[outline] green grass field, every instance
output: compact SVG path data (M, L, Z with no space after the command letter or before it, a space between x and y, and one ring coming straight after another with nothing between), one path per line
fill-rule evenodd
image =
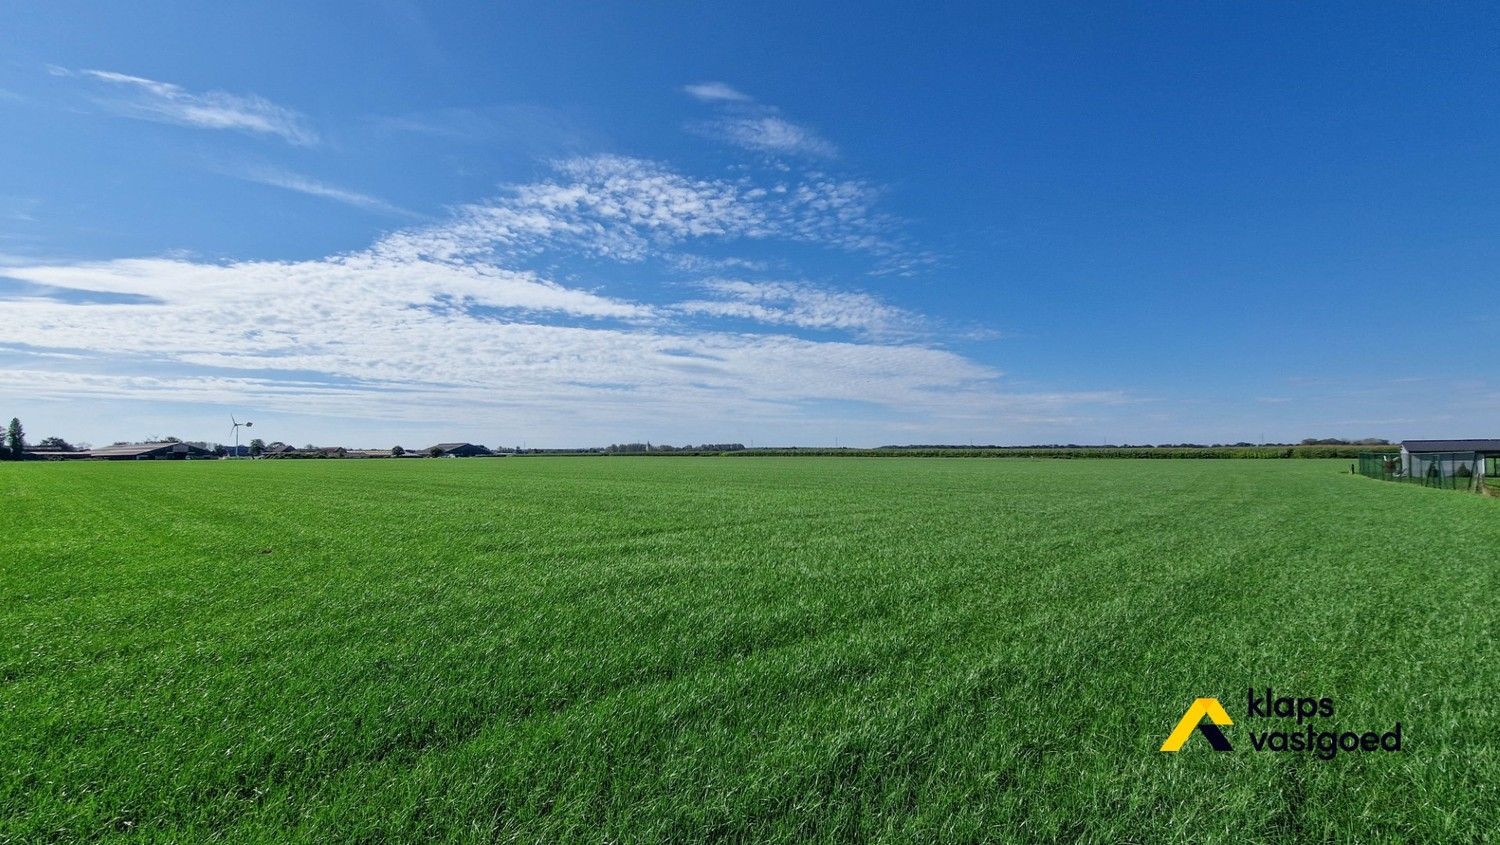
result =
M1030 461L1018 459L515 459L0 465L0 841L676 841L1487 841L1500 826L1500 658L1494 641L1500 593L1500 500L1348 476L1346 461ZM1402 753L1253 754L1240 722L1249 685L1335 699L1340 729L1404 727ZM1234 753L1215 753L1198 737L1175 755L1157 749L1196 696L1218 696L1236 717Z

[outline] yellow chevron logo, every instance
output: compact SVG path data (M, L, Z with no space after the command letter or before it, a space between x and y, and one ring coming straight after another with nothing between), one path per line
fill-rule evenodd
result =
M1232 721L1218 699L1209 697L1197 698L1182 717L1161 747L1161 752L1177 752L1184 744L1195 729L1199 730L1215 751L1233 751L1232 746L1218 726L1233 725ZM1205 717L1210 721L1204 722Z

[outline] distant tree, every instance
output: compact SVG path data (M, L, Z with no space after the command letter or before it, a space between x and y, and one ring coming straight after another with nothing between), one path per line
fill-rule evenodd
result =
M442 449L436 445L428 449L427 453L429 457L440 457L443 453Z
M1306 446L1319 445L1350 445L1349 441L1339 438L1304 438L1300 445Z
M60 437L53 436L42 439L37 445L38 449L51 451L70 452L75 451L75 447Z
M24 457L25 443L23 426L18 418L13 417L8 426L5 437L5 444L11 460L22 460Z
M223 457L229 455L229 448L221 444L213 444L212 451L216 456Z
M255 438L250 441L249 446L249 452L252 457L256 457L262 454L265 449L265 442L260 438Z
M391 447L390 453L392 457L400 457L404 455L405 451L403 447L399 445Z

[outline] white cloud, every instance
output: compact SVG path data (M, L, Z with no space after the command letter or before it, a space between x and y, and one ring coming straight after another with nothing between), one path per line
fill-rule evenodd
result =
M293 144L306 146L318 143L319 136L302 114L253 94L234 94L220 91L190 92L179 85L111 71L93 70L69 71L62 68L48 67L54 75L75 76L105 83L118 92L118 96L108 98L105 103L122 114L140 119L202 128L230 130L277 136Z
M463 206L455 219L433 227L399 232L382 240L375 249L385 255L453 260L480 255L526 256L550 249L566 248L616 260L639 262L688 240L780 239L868 252L884 257L899 250L890 234L895 221L873 210L879 192L865 183L811 174L808 179L764 187L742 180L689 178L657 162L623 156L594 156L566 160L555 165L559 178L513 187L495 200Z
M686 85L683 90L691 96L701 101L710 102L750 102L752 98L725 83L716 81L707 81L699 83Z
M698 100L715 105L719 116L711 120L691 122L686 128L702 136L734 145L753 152L819 158L833 158L839 154L836 146L808 127L795 123L780 116L780 110L773 106L755 103L753 98L721 82L703 82L685 86L683 90Z
M771 268L770 262L758 259L749 259L736 256L713 257L689 253L673 253L663 255L663 259L674 269L686 273L714 273L732 271L764 272Z
M48 324L54 344L13 332L8 339L40 346L93 348L86 338L91 324L106 332L115 316L126 320L179 319L192 324L169 332L198 342L200 325L215 333L213 316L219 311L262 312L268 324L283 315L291 328L304 329L294 312L280 314L281 305L256 305L267 296L297 302L311 314L429 307L451 302L483 307L559 313L578 317L640 320L653 317L651 308L557 285L526 271L510 270L482 263L458 264L421 260L393 261L366 251L303 262L244 262L212 264L170 259L128 259L94 263L7 268L5 276L57 289L146 296L162 301L161 309L143 306L70 305L56 302ZM146 335L134 341L119 338L110 351L148 351L156 346L156 339ZM265 351L263 331L249 342ZM80 331L77 337L69 336L70 325Z
M690 128L702 135L729 143L756 152L824 158L837 157L838 149L810 128L793 123L776 115L753 115L749 116L728 116L709 121L690 124Z
M457 267L427 262L398 264L361 254L300 263L257 262L213 265L155 259L12 269L7 274L38 285L148 295L151 303L82 305L35 297L7 302L7 342L29 348L89 353L112 369L144 361L205 369L227 372L285 373L282 377L261 376L254 400L284 409L374 416L433 415L445 408L473 405L592 414L602 423L621 411L669 413L674 406L697 405L730 415L809 401L869 401L894 407L941 402L989 383L997 374L948 351L918 346L806 340L789 336L697 331L662 322L656 309L567 288L496 268ZM141 388L141 398L168 398L138 373L122 377L98 372L76 374L109 379L113 396ZM44 378L31 378L32 389L68 394L92 389ZM557 325L537 321L548 314L588 318L594 325ZM201 391L203 382L195 375L185 380ZM192 391L171 398L186 402Z
M695 300L678 303L672 307L683 313L746 319L768 324L796 326L802 328L850 331L872 336L908 336L922 329L923 322L917 315L890 305L867 293L835 290L794 282L760 282L716 279L705 281L701 286L720 297L715 299Z
M333 186L306 176L277 168L252 168L233 174L241 179L331 200L365 210L388 214L412 217L417 215L374 196Z
M561 430L630 431L667 419L709 431L726 423L797 420L833 403L852 403L896 425L962 424L1007 415L1064 417L1076 402L1109 401L1104 395L1028 396L1001 392L998 371L915 338L929 336L920 317L866 293L781 281L717 279L702 283L707 294L684 302L654 302L583 288L586 281L563 284L528 266L570 258L634 265L637 274L681 266L682 244L722 244L742 239L827 246L882 257L890 252L891 222L875 210L879 191L864 183L811 174L776 184L690 177L657 163L615 155L561 161L551 178L509 187L497 198L458 209L449 220L384 236L367 249L313 260L212 262L167 257L6 267L5 274L38 290L6 300L3 343L35 363L0 370L0 390L44 398L133 398L154 401L230 402L290 412L401 420L475 418ZM760 332L712 325L718 317L746 319L768 327ZM336 190L307 179L291 189ZM829 333L813 338L792 335L792 329Z

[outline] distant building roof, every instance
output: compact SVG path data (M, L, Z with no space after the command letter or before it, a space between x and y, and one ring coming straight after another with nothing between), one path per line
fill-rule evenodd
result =
M1500 439L1460 439L1456 440L1410 440L1402 441L1401 447L1409 452L1471 452L1500 453Z
M133 457L160 451L179 452L204 455L212 454L206 450L186 443L169 442L162 442L119 444L91 449L88 454L92 457Z
M464 442L438 443L427 448L423 453L463 457L493 454L489 449L481 445Z
M24 452L27 456L46 459L81 459L90 457L90 452L86 450L74 450L70 451L49 449L34 449L27 447Z

